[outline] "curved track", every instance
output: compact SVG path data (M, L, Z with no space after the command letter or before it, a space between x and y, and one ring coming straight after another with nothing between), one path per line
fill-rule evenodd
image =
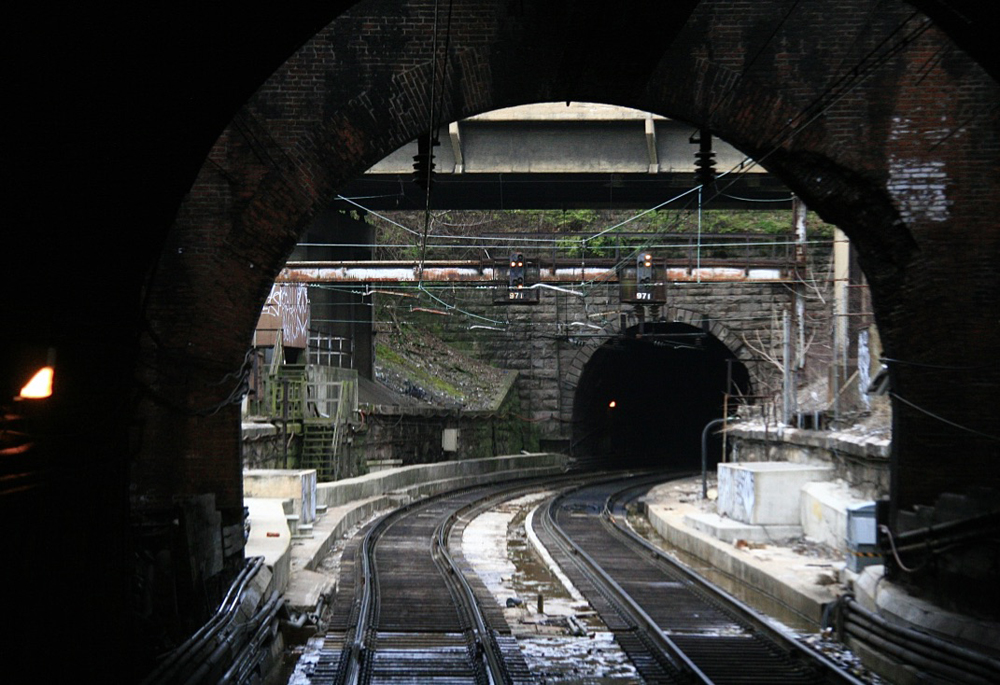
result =
M483 498L484 492L471 490L426 502L391 516L367 535L364 544L365 588L351 653L360 657L356 665L347 670L347 682L383 683L389 682L489 683L498 677L489 670L497 658L485 659L487 650L493 650L487 636L481 633L483 621L475 604L457 581L440 543L443 528L455 512Z
M500 501L539 489L569 488L535 513L537 534L555 559L600 615L646 683L858 683L726 595L715 593L643 540L614 526L614 518L623 518L623 491L639 492L672 476L607 480L594 484L595 474L467 489L419 502L385 516L356 537L342 554L340 580L324 645L310 675L312 683L534 683L501 610L459 552L462 527L479 512Z
M448 540L460 540L462 526L476 512L498 501L553 485L552 478L467 489L413 504L389 514L358 536L342 555L340 584L323 648L313 672L314 682L347 683L524 683L533 682L513 636L496 604L458 551L460 545Z
M740 603L691 574L655 548L614 522L625 515L619 497L625 487L621 480L580 487L553 499L539 522L546 544L558 551L557 561L604 618L647 682L757 683L771 685L786 683L859 683L832 663L810 651ZM640 485L633 484L629 489L649 489L649 478Z

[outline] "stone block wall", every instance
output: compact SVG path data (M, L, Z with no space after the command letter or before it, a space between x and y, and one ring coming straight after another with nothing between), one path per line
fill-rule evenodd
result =
M437 323L441 336L471 348L472 353L500 368L518 371L517 387L522 415L537 424L541 440L569 440L574 394L580 375L593 352L620 331L620 312L626 312L629 326L639 322L631 305L620 305L617 284L593 284L564 287L584 296L542 288L537 306L493 306L490 291L456 290L440 296L463 310L498 321L503 330L469 331L470 319L455 314L444 324ZM707 330L727 346L748 367L754 392L761 394L780 389L780 376L773 365L764 362L753 348L765 350L769 356L781 358L781 311L793 305L794 291L785 283L679 283L668 286L668 303L659 309L658 316ZM805 336L812 337L814 330L808 329Z
M889 460L890 440L885 436L863 435L841 432L817 431L759 424L742 423L733 425L727 432L726 440L730 448L729 460L739 462L784 461L802 464L829 465L834 466L834 476L845 481L866 499L873 500L889 496Z

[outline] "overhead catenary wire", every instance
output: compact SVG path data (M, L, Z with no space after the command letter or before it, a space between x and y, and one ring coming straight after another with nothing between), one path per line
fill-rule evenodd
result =
M919 406L895 392L889 392L890 396L917 411L927 416L952 427L992 441L1000 442L1000 436L993 435L974 429L968 427L941 416L931 411Z
M656 208L652 208L654 209L645 210L639 214L634 217L614 226L609 227L598 232L587 238L583 239L582 243L583 242L588 242L606 233L614 230L624 224L634 220L639 217L650 212L651 211L655 211ZM662 206L681 197L694 190L693 188L692 191L688 191L678 196L678 198L673 198L666 203L662 203L656 207ZM419 234L419 232L414 231L405 227L400 224L396 223L397 226L399 226L405 230L415 234ZM833 103L837 101L835 99L826 104L826 107L832 106ZM424 233L425 236L429 236L429 224ZM812 121L812 118L802 123L803 126L806 125ZM759 163L760 160L749 160L754 164ZM386 217L382 217L381 215L377 215L380 217L390 221L390 223L395 223ZM871 67L873 69L879 65L877 64ZM423 248L426 249L426 243L424 243ZM863 64L865 60L861 60L863 61L858 64ZM828 92L834 92L830 89L828 89ZM799 128L792 130L801 130ZM808 108L803 112L807 112ZM745 170L740 170L745 172L747 170L743 169ZM855 72L858 71L856 67ZM773 149L770 151L772 152L775 150ZM724 174L721 176L723 177L726 175ZM820 110L821 113L824 110ZM466 239L463 236L462 239ZM641 247L636 249L642 249ZM891 55L891 50L890 53ZM435 56L436 58L436 53ZM769 154L771 153L766 153ZM354 203L357 204L359 203ZM450 236L453 237L455 236Z

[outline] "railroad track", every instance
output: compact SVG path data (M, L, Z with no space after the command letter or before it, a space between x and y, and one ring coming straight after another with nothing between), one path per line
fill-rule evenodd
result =
M535 683L499 606L460 552L463 526L495 503L541 489L568 489L535 512L535 530L557 562L599 614L645 683L860 683L829 662L815 661L814 654L726 595L716 593L636 535L620 530L613 521L622 518L627 489L644 492L652 483L670 479L664 474L638 481L607 480L609 476L579 475L474 488L417 502L387 515L357 534L341 555L341 574L324 643L309 679L313 683Z
M813 652L738 601L681 567L660 551L615 521L623 519L627 492L648 489L651 479L625 486L620 480L582 486L563 493L536 514L536 531L553 556L606 622L647 683L758 683L772 685L787 683L861 683L823 656Z
M345 645L350 659L346 660L345 683L413 682L491 683L497 681L497 674L491 672L498 661L484 627L485 620L459 581L441 544L442 530L455 512L482 498L484 494L477 489L435 499L392 514L367 533L362 543L363 582L357 623L351 641Z
M313 683L528 683L533 682L515 640L498 606L459 551L463 527L477 512L505 499L552 486L553 478L473 488L421 501L388 514L355 537L342 553L340 582L324 643L312 672Z

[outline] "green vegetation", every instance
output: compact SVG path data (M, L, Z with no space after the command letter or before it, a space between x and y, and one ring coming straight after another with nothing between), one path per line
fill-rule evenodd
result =
M705 236L773 236L780 239L794 234L791 210L705 210L700 213L689 209L665 209L654 211L573 209L569 210L448 211L432 213L425 257L429 259L470 259L495 258L517 243L504 240L504 236L528 233L554 235L556 257L612 257L651 245L684 242L684 236L700 235ZM376 217L368 218L377 227L379 259L419 260L421 252L420 242L425 218L422 212L391 212L392 220L410 228L411 232ZM807 224L810 240L830 240L834 227L821 221L815 213L807 214ZM551 244L545 250L552 252Z
M412 359L401 354L386 344L378 343L376 347L376 357L381 365L392 366L412 380L414 384L430 388L438 393L446 395L460 401L464 398L464 394L457 387L435 374L431 369L416 362Z

